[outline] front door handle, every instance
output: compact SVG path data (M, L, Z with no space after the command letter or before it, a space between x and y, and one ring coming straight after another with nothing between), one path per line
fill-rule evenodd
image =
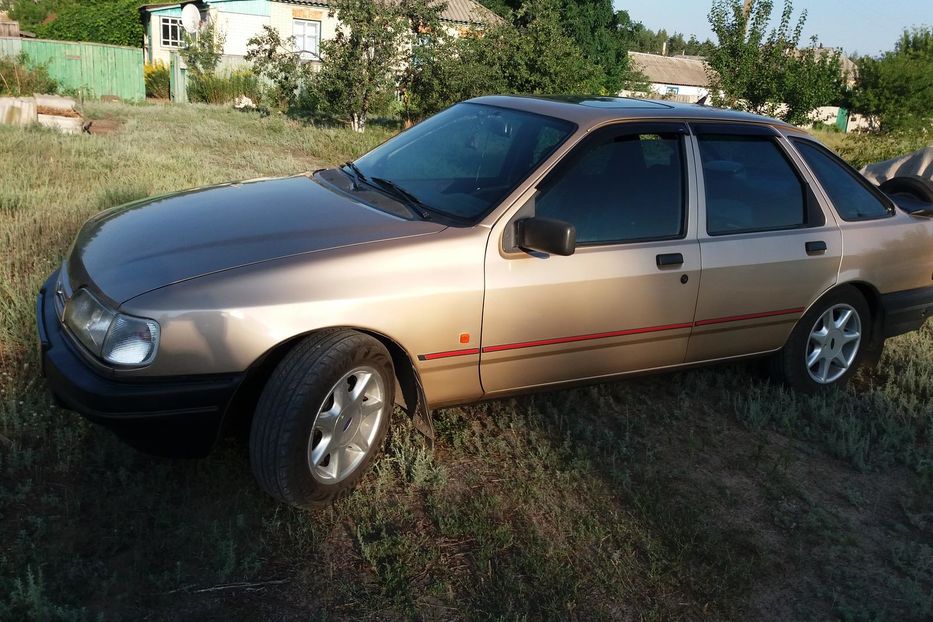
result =
M659 268L675 266L679 266L684 263L684 259L682 253L672 253L668 254L660 254L656 256L657 265Z
M805 247L808 255L817 255L825 253L827 250L827 244L823 241L812 241L810 242L806 242Z

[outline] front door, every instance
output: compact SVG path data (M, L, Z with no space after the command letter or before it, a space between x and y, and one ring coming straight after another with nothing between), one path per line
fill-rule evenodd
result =
M780 349L805 309L836 282L842 251L841 234L830 211L822 207L792 158L789 143L770 127L739 124L696 124L692 125L701 169L700 243L703 274L697 304L695 328L689 344L688 363Z
M579 144L546 176L529 202L495 226L487 251L486 282L481 355L481 380L487 396L525 388L679 364L684 361L692 325L699 282L700 260L695 222L696 206L692 170L694 154L687 147L685 125L673 123L625 123L597 130ZM532 216L568 221L576 227L577 245L575 254L565 257L524 252L511 246L510 237L516 220Z

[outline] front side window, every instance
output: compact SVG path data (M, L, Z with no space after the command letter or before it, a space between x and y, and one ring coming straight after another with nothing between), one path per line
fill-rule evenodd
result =
M573 123L555 118L516 110L471 103L462 103L447 109L395 137L356 161L358 167L368 178L380 178L392 181L432 210L463 221L476 221L491 211L577 129Z
M890 207L882 202L867 186L866 182L860 180L857 173L820 146L804 140L795 140L794 143L798 151L807 163L833 204L837 212L843 220L850 221L884 218L892 214Z
M321 23L319 21L299 20L293 20L293 38L295 46L295 50L300 53L301 58L307 60L319 60L320 32Z
M162 47L169 47L174 48L181 47L183 42L183 27L181 23L181 19L176 17L161 17L161 43Z
M574 150L541 186L535 201L535 215L564 221L575 225L577 244L590 245L651 240L675 239L684 236L686 194L684 180L684 150L682 134L652 131L640 132L615 128L597 133Z
M772 137L752 135L699 134L697 138L700 151L705 190L708 235L720 235L745 232L789 229L808 226L806 187Z

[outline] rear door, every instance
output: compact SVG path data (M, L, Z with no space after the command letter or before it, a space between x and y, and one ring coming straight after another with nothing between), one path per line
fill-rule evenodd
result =
M780 348L807 307L836 282L842 254L842 236L831 212L821 205L803 173L797 168L787 141L769 126L747 124L693 123L692 127L700 176L700 216L699 241L702 259L702 277L697 301L696 318L686 360L692 362L763 352Z
M692 174L693 160L684 123L628 123L596 130L569 153L540 183L531 199L516 212L496 223L487 251L481 366L481 381L487 395L524 388L679 364L684 360L695 308L700 264L695 222L696 208ZM531 215L567 221L576 227L578 245L575 254L566 257L524 252L511 246L510 235L517 220Z

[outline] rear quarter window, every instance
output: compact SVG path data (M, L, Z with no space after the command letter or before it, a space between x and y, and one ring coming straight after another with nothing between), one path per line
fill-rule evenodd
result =
M792 142L808 165L830 199L836 211L843 220L854 221L884 218L893 214L891 207L869 187L868 182L841 160L823 147L809 141L797 139Z

